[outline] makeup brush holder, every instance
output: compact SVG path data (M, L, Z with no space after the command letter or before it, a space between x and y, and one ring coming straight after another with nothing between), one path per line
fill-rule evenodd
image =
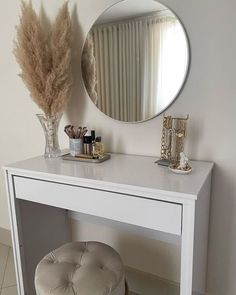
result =
M84 153L83 144L83 138L80 138L76 139L70 138L69 141L69 147L71 156L75 156L74 157Z

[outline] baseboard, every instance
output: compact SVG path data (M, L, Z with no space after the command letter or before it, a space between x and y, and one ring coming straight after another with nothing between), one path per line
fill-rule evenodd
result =
M11 234L10 230L4 229L5 228L0 228L0 243L8 246L12 246Z

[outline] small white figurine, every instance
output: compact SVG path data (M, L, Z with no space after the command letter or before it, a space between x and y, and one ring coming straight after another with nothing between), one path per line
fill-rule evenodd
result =
M180 155L180 163L178 167L178 169L185 170L187 170L188 166L189 159L187 157L184 153L185 152L181 152Z
M192 167L190 165L189 160L184 153L185 152L181 152L180 155L180 159L179 163L175 164L176 163L172 164L169 165L169 169L174 173L181 174L188 174L192 171Z

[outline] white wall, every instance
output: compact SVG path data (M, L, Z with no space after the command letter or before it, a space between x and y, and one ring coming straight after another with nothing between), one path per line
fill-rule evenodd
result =
M211 219L210 224L210 242L208 288L212 295L231 295L236 294L236 253L235 249L236 239L236 183L235 179L236 169L236 158L235 147L236 141L235 122L236 98L235 63L236 41L235 35L236 21L235 15L236 1L230 0L225 1L219 0L163 0L163 2L173 8L183 21L189 34L192 51L192 61L189 79L182 93L176 102L169 108L168 113L177 114L190 114L189 135L186 150L191 158L205 160L213 160L216 164L214 171ZM42 131L35 117L38 108L30 101L28 93L17 75L19 71L12 54L12 42L15 33L14 27L17 22L19 10L19 0L0 1L0 84L1 94L0 121L0 165L33 156L42 153L44 142ZM158 155L160 143L161 116L141 124L125 124L114 121L106 117L97 110L87 98L81 86L80 73L77 69L75 92L61 126L70 121L78 124L83 123L96 128L103 136L110 151L150 155ZM91 24L105 8L116 1L112 0L79 0L77 4L77 16L74 11L74 16L79 19L82 30L76 32L80 41ZM0 197L0 227L9 228L5 191L3 184L3 175L1 172ZM48 1L43 0L48 16L53 17L63 1L55 0ZM177 264L175 249L171 249L173 265ZM61 129L60 133L62 146L66 146L66 139ZM167 252L166 248L159 243L157 248L161 257L161 251ZM162 274L174 278L176 274L168 270ZM75 57L75 61L79 68L79 61L80 49ZM77 0L71 0L70 5L72 9ZM90 233L95 229L91 229L91 225L85 225ZM34 0L33 4L39 7L39 1ZM111 235L104 238L112 240ZM148 142L143 139L148 138Z

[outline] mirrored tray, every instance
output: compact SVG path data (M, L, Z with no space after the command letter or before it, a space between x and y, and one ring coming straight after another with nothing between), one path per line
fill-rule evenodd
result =
M93 157L89 158L85 157L85 155L77 156L73 156L69 153L68 153L64 155L62 155L62 159L65 160L76 161L80 162L97 163L101 163L109 159L110 159L111 155L109 154L103 154L105 155L99 158L95 159L91 158Z

